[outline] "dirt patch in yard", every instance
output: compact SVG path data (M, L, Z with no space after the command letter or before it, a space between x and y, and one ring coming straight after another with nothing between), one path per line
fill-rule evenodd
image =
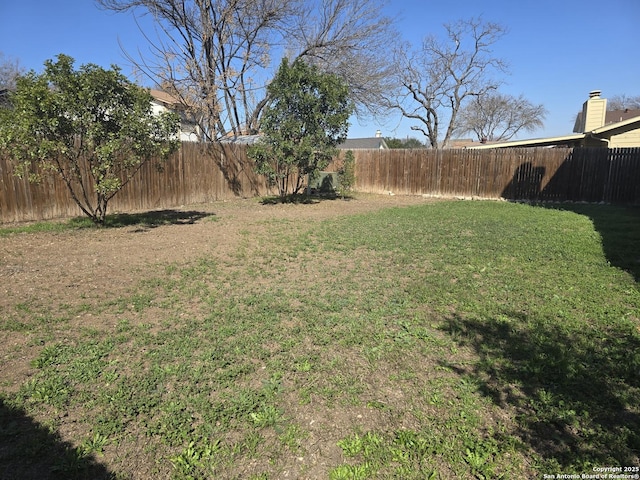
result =
M93 310L103 305L129 297L136 291L136 286L162 268L180 267L201 258L211 256L220 261L237 261L237 250L251 231L251 238L260 238L260 232L272 228L274 222L282 222L286 229L291 221L301 233L321 220L365 213L388 208L424 204L435 200L416 196L390 196L358 195L350 200L319 200L309 204L265 204L257 199L242 199L187 206L159 213L166 221L156 226L135 225L117 228L72 230L62 232L18 233L0 237L0 313L8 327L0 329L0 381L4 393L15 393L34 373L33 362L47 340L38 338L19 326L25 312L41 312L43 322L49 322L51 335L73 342L74 320L68 321L70 311L77 319L77 325L98 331L116 331L117 315ZM366 424L371 412L356 408L335 413L336 417L322 427L308 409L300 408L298 421L308 426L312 446L305 461L307 477L325 476L329 467L327 462L340 455L335 441L337 433L345 433L356 423ZM63 440L77 444L74 422L64 418L68 413L53 410L42 415L49 418ZM131 478L151 478L170 473L139 469ZM153 323L153 309L147 309L140 321ZM301 470L294 467L290 475L299 478ZM58 316L68 319L56 326ZM336 429L329 436L325 428ZM106 455L117 459L118 452ZM34 475L42 472L35 469Z
M132 226L97 230L83 230L60 233L18 234L0 238L0 310L11 309L20 304L72 304L98 298L111 298L128 289L144 278L148 268L163 264L181 264L215 251L216 257L223 257L237 248L240 232L247 229L256 232L267 227L264 221L293 220L302 224L340 216L358 214L386 208L420 204L432 201L419 196L386 196L361 195L349 200L323 200L308 204L265 204L254 198L186 206L175 210L175 222L153 227Z

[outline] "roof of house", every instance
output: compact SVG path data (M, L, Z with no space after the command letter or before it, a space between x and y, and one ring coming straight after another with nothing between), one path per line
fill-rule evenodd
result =
M562 136L521 140L502 142L489 142L466 147L466 148L477 149L505 148L506 147L518 147L522 148L531 147L539 147L565 145L572 145L578 143L587 136L583 132L578 134L574 134Z
M640 129L640 111L636 110L639 115L628 118L622 121L607 124L590 132L591 135L600 137L601 138L609 138L613 135L618 135L633 130Z
M370 138L348 139L337 147L340 149L384 149L388 148L383 138L374 137L376 138ZM244 135L234 135L231 133L218 140L222 143L245 144L249 145L257 143L263 136L262 134Z
M616 123L631 119L640 116L640 109L626 109L622 110L607 111L605 117L605 125Z
M488 143L476 146L466 147L468 148L483 149L494 148L517 147L532 147L555 146L566 145L570 146L579 144L583 140L588 137L605 142L610 139L613 135L618 135L633 130L640 129L640 115L618 122L610 123L601 127L588 132L556 137L552 137L533 139L504 142Z
M176 106L182 103L178 98L164 91L155 89L150 89L150 93L154 99L166 105L172 106Z
M451 149L455 149L466 148L470 146L479 145L479 142L471 138L467 139L451 139L448 144L447 147Z
M605 125L621 122L625 120L640 116L640 109L626 109L622 110L616 110L606 111L605 115L604 124ZM577 114L573 132L581 133L581 126L583 126L582 117L583 119L583 113L582 111Z
M387 149L388 147L385 141L382 137L370 137L366 138L360 138L346 139L342 144L338 145L338 148L347 150L352 149Z
M262 138L262 134L257 134L253 135L241 135L233 136L235 135L230 135L223 137L219 140L221 144L222 143L236 144L251 145L256 143Z

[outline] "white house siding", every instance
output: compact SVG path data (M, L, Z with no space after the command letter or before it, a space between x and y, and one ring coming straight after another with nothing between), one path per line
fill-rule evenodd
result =
M625 148L640 147L640 130L636 130L628 132L618 135L612 136L609 144L609 148Z
M193 125L186 124L181 121L179 136L180 141L190 142L193 141L198 141L198 137L197 132L193 131L197 128ZM155 101L151 101L152 111L154 115L158 115L164 112L170 112L171 110L160 104Z

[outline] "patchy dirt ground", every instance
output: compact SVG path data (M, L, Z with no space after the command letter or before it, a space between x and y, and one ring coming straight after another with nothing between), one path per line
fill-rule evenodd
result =
M390 207L418 204L434 201L418 196L359 195L349 200L321 200L307 204L264 204L258 199L241 199L186 206L158 213L167 220L166 224L150 227L137 225L119 228L78 230L59 233L48 232L14 234L0 239L0 312L8 313L21 306L26 309L53 309L53 315L59 306L72 306L117 298L134 287L159 265L179 265L203 256L213 250L219 259L233 253L242 231L248 229L255 233L267 227L267 223L281 219L296 220L304 224L310 221L367 212ZM29 351L17 357L13 354L28 340L22 335L0 332L0 352L7 352L0 356L0 369L4 370L3 381L17 385L28 366ZM83 318L84 325L88 327L87 318Z
M367 212L389 207L419 204L434 201L418 196L404 196L361 195L349 200L323 200L310 204L262 204L258 199L243 199L185 206L165 213L174 220L168 224L150 228L136 226L99 230L74 231L62 233L18 234L0 238L0 310L26 302L72 304L82 299L111 296L129 288L145 277L145 267L160 264L181 263L204 255L213 248L220 257L236 248L239 230L264 228L264 220L293 219L304 222Z

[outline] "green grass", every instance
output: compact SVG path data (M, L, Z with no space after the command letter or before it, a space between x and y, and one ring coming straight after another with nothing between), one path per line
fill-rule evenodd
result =
M42 221L30 223L20 224L13 226L0 226L0 238L14 234L32 234L50 232L59 232L70 231L87 228L93 228L93 224L89 218L78 217L69 220L59 221Z
M71 430L75 435L67 463L54 464L61 478L78 478L97 461L107 466L104 478L129 478L142 465L149 478L281 478L285 470L302 477L316 474L313 462L327 462L325 478L541 478L543 474L591 473L597 467L639 465L640 433L640 210L631 208L582 205L564 209L492 202L443 202L321 222L265 221L257 232L248 225L234 258L203 258L188 265L159 266L156 277L148 279L127 297L94 307L101 315L118 317L117 327L71 332L47 325L37 307L17 308L0 330L44 339L31 360L30 378L21 385L3 384L0 399L12 411L50 424L50 432ZM0 459L0 469L13 460L47 459L40 451L23 447ZM149 305L154 304L154 325L144 322ZM4 444L16 431L3 428L0 437Z

